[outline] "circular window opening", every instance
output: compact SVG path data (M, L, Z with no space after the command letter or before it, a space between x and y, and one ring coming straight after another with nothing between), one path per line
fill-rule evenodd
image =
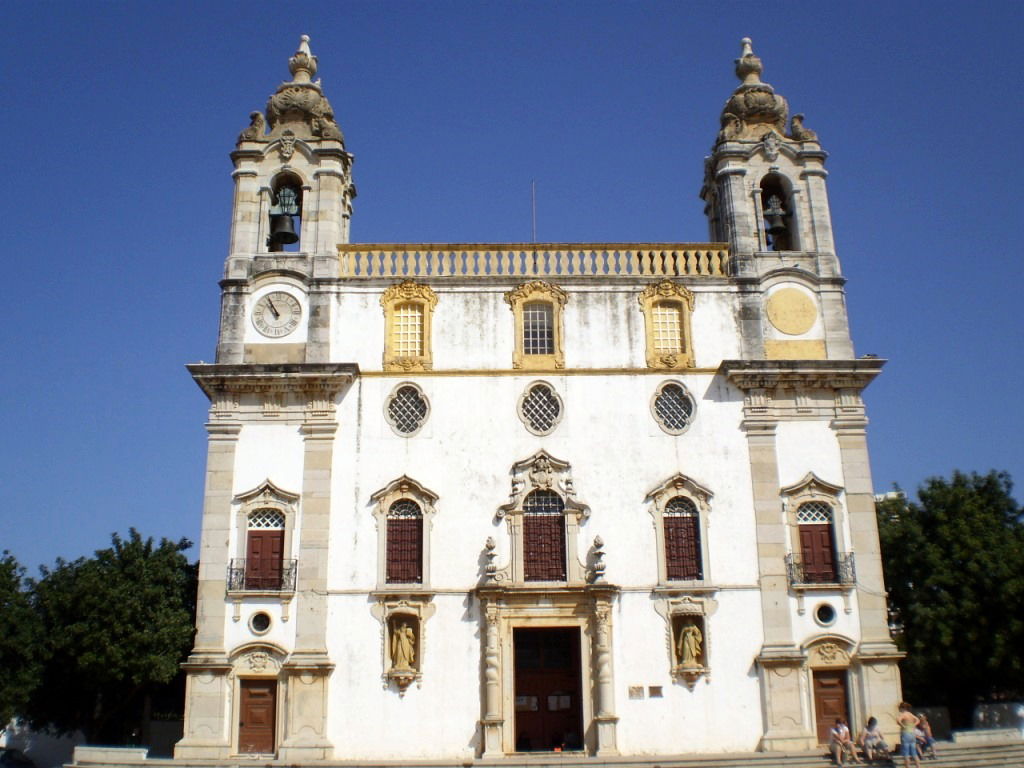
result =
M655 418L663 430L671 434L680 434L686 430L692 420L695 407L693 399L682 385L676 382L668 382L660 386L652 404L652 411Z
M837 615L835 610L829 603L822 603L816 607L814 615L816 622L823 626L829 626L835 622Z
M251 630L256 634L263 634L267 632L271 625L271 617L266 612L259 612L252 615L249 622Z
M519 416L529 431L538 435L545 435L553 431L560 419L562 412L562 404L560 398L551 386L543 382L531 384L521 398L519 404Z
M409 383L399 385L389 398L386 405L386 416L389 423L396 432L402 436L411 436L420 430L426 420L429 408L428 402L418 387Z

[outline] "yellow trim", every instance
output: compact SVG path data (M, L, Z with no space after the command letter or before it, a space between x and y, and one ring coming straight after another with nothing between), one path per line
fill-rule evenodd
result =
M438 301L436 293L427 285L407 280L392 285L383 293L380 302L385 315L384 348L382 365L385 370L406 373L413 371L428 371L432 366L432 347L431 343L432 313ZM422 309L422 354L414 356L401 356L395 347L393 335L397 307L403 304L414 304Z
M769 339L765 342L765 357L769 360L810 360L827 358L825 340L775 340Z
M512 365L514 369L528 371L552 371L564 369L563 328L563 308L567 300L567 294L558 287L542 281L532 281L521 285L514 290L505 293L504 297L514 314L515 332L515 346ZM524 306L531 302L542 302L550 305L552 309L553 354L533 354L527 355L524 351Z
M644 289L637 298L645 321L646 358L648 367L666 370L674 370L690 368L694 360L690 319L693 311L694 295L685 285L668 280L663 280ZM655 347L655 306L661 303L677 304L680 308L680 332L682 349L674 354L660 354Z

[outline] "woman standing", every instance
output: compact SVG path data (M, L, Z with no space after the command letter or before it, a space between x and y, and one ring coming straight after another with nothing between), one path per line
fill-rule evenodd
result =
M904 701L899 704L899 713L897 717L897 721L900 727L900 752L904 760L904 768L909 768L911 756L916 766L920 768L920 761L917 749L917 741L915 731L920 720L912 713L910 704Z

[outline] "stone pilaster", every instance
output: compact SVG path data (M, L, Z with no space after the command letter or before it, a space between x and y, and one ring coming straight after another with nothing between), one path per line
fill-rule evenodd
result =
M225 646L226 597L226 572L228 564L235 454L241 425L234 420L213 421L206 425L209 436L202 531L200 543L197 603L197 629L194 648L184 667L187 673L184 735L175 748L176 758L196 757L209 758L226 757L230 751L230 725L227 718L230 684L228 673L230 669Z
M221 282L222 293L221 300L220 326L216 354L216 362L222 364L236 364L244 362L244 337L249 289L247 280L226 279Z
M598 596L594 610L595 626L595 639L593 651L596 680L596 710L595 717L597 736L597 756L618 755L616 731L618 718L615 714L614 691L614 679L612 667L611 622L611 613L609 600Z
M499 614L497 606L489 602L482 605L485 623L484 668L484 713L481 722L483 733L483 758L499 757L503 756L502 737L503 720L501 706L501 659L499 625Z

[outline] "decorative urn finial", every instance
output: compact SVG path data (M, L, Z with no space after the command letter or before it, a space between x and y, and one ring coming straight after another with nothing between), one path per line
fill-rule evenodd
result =
M302 34L297 52L289 60L289 70L293 77L293 83L309 83L316 74L318 66L317 57L312 54L309 45L310 36Z
M735 62L735 72L741 83L726 104L721 115L721 129L716 143L727 141L761 141L766 133L773 130L784 137L788 108L786 100L769 85L761 80L763 69L762 61L754 54L751 39L744 37L741 42L741 56Z
M751 38L746 37L741 40L741 57L735 60L735 68L736 76L742 81L744 85L751 85L760 83L760 75L763 71L763 66L761 61L753 52Z

